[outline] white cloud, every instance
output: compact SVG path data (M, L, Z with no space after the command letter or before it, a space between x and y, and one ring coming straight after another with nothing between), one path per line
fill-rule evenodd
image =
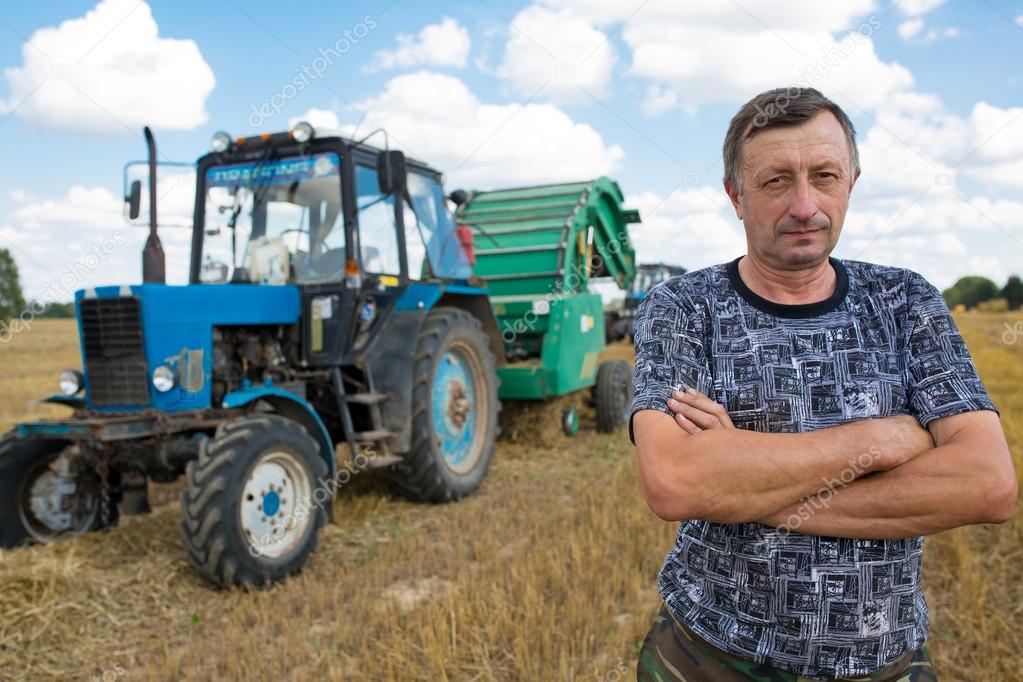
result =
M903 14L913 17L921 16L944 4L947 0L901 0L898 4L899 9Z
M924 20L920 18L912 18L900 23L897 30L900 37L906 40L913 38L924 28Z
M316 130L333 130L341 128L341 124L335 111L326 109L311 108L302 115L289 119L289 129L302 120L311 124Z
M1023 15L1020 15L1015 18L1015 22L1018 26L1023 27Z
M955 38L960 36L961 32L959 28L954 26L949 26L941 29L935 28L930 28L921 37L922 41L928 43L943 38ZM898 31L902 38L908 40L918 35L925 24L922 19L914 18L900 24Z
M466 64L471 45L469 32L454 19L446 17L440 23L427 25L415 36L408 34L401 34L397 36L398 47L394 50L376 52L372 61L365 71L371 71L399 68L405 68L419 64L462 67Z
M591 101L591 96L601 98L606 94L616 56L608 37L592 25L589 20L567 11L557 11L533 5L518 13L509 29L502 62L496 71L497 75L506 80L516 94L526 97L544 97L559 103Z
M936 99L919 98L904 98L907 108L900 108L897 103L877 116L878 125L868 131L861 147L866 182L868 169L879 173L879 185L887 186L889 192L910 191L921 188L940 173L947 173L976 180L993 188L1023 190L1023 107L1001 108L982 102L977 102L966 118L946 113Z
M192 129L206 122L205 102L215 83L214 75L194 41L161 38L148 4L131 0L104 0L82 17L65 21L58 26L37 30L22 48L23 66L4 69L11 95L2 105L32 124L48 128L90 133L112 133L135 132L145 124L164 129Z
M598 24L608 24L627 20L626 27L634 23L678 22L684 19L704 27L711 25L723 26L734 25L738 28L748 25L753 19L762 30L765 23L774 29L785 27L796 30L822 30L833 32L849 29L852 21L878 9L876 0L836 0L826 3L780 3L769 0L744 0L741 5L727 0L713 0L697 3L682 3L675 0L650 0L637 9L636 5L613 0L538 0L538 4L558 10L568 10L577 16L584 17Z
M647 90L646 96L641 104L641 108L648 116L657 116L675 107L678 103L678 97L676 93L669 88L655 85L650 85Z
M652 0L639 8L610 0L539 0L520 15L548 16L534 31L525 30L515 41L525 51L530 42L533 55L555 50L570 17L583 22L589 31L617 30L631 50L630 72L673 92L684 109L709 103L745 101L757 92L787 85L815 87L835 98L842 94L860 108L872 110L894 94L912 88L912 73L897 63L884 61L877 55L871 35L883 27L884 15L871 13L878 8L873 0L850 0L828 3L773 3L766 0L748 0L740 4L727 0L692 3ZM550 76L550 64L535 69L531 83ZM660 103L668 100L668 90L658 90ZM651 101L654 114L662 109ZM556 15L561 22L549 20Z
M105 187L72 186L64 196L45 198L32 197L26 193L20 196L25 200L15 204L0 227L0 244L10 249L19 267L23 288L27 297L68 302L76 289L111 284L133 284L141 281L141 252L148 234L146 228L125 224L122 198ZM165 253L169 283L187 282L187 270L190 254L191 230L170 228L160 230L160 237ZM177 224L185 216L191 221L191 199L194 195L194 186L167 178L160 188L159 205L161 220Z
M691 270L730 260L746 251L744 227L734 216L723 190L719 187L700 186L677 191L665 197L652 192L641 192L627 196L627 206L638 209L643 222L630 228L630 236L637 253L637 262L664 262L682 265Z
M356 104L355 110L368 112L362 127L383 127L389 132L391 145L405 150L447 173L450 187L462 185L481 189L521 184L577 180L612 173L617 170L624 154L620 146L606 143L598 132L588 125L575 122L563 111L551 104L490 104L482 102L458 78L426 71L393 77L379 94ZM350 132L354 125L344 127Z

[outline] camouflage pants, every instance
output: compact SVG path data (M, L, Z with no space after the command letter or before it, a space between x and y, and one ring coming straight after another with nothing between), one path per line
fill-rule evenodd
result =
M748 682L752 680L759 682L810 682L814 679L736 657L708 643L674 619L663 603L646 637L639 655L636 678L640 682ZM911 682L938 681L925 644L920 649L906 653L884 669L863 677L839 679L848 682Z

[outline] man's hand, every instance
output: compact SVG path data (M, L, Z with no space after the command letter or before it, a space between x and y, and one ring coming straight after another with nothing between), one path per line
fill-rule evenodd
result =
M927 535L964 525L982 523L1002 523L1012 519L1018 495L1018 486L1012 459L996 413L989 410L978 410L935 419L928 424L936 447L904 464L870 477L861 478L827 497L812 497L760 518L758 522L807 534L855 538L889 539Z
M910 415L895 415L889 417L865 420L871 434L870 440L871 446L863 453L873 460L872 471L885 471L905 463L917 456L934 448L935 443L929 431L920 426L916 418ZM674 391L667 404L680 428L691 434L707 430L723 428L728 429L735 428L726 409L704 394L692 388L687 388L684 392Z
M913 415L895 415L887 417L869 420L875 422L877 449L871 453L877 458L876 469L886 471L906 463L917 456L934 449L936 445L932 434L921 426Z
M666 402L674 414L675 421L682 429L691 434L706 430L722 428L729 429L735 428L726 409L696 389L689 387L682 391L673 391L672 397Z

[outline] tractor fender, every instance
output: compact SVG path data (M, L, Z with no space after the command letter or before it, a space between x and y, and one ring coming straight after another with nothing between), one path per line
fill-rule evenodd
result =
M394 434L389 444L393 452L400 454L408 452L411 446L411 402L415 341L430 310L439 306L458 308L474 315L488 339L498 367L505 365L505 353L502 339L490 301L484 288L447 284L443 286L429 282L412 284L396 303L388 321L387 333L379 335L363 361L372 373L377 391L393 397L380 405L383 427Z
M396 302L395 307L397 311L410 312L417 311L425 313L437 306L447 306L461 309L473 315L479 322L490 343L491 349L494 354L497 368L506 365L503 338L486 288L470 285L450 283L416 282L411 284ZM418 324L425 315L417 317Z
M260 400L269 404L277 414L290 419L302 425L317 442L320 448L321 455L326 463L331 477L336 474L336 461L332 441L328 431L319 416L309 403L294 394L276 387L263 385L244 388L226 394L223 399L223 407L231 409L241 407Z
M506 357L503 339L489 297L475 293L452 292L449 287L440 297L435 305L446 306L462 309L474 316L480 323L483 331L488 338L495 358L496 367L503 367L506 363Z

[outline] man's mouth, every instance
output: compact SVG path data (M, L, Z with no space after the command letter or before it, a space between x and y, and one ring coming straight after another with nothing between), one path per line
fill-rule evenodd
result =
M824 228L809 228L804 230L792 231L784 232L783 234L791 235L796 236L804 236L809 235L822 230Z

